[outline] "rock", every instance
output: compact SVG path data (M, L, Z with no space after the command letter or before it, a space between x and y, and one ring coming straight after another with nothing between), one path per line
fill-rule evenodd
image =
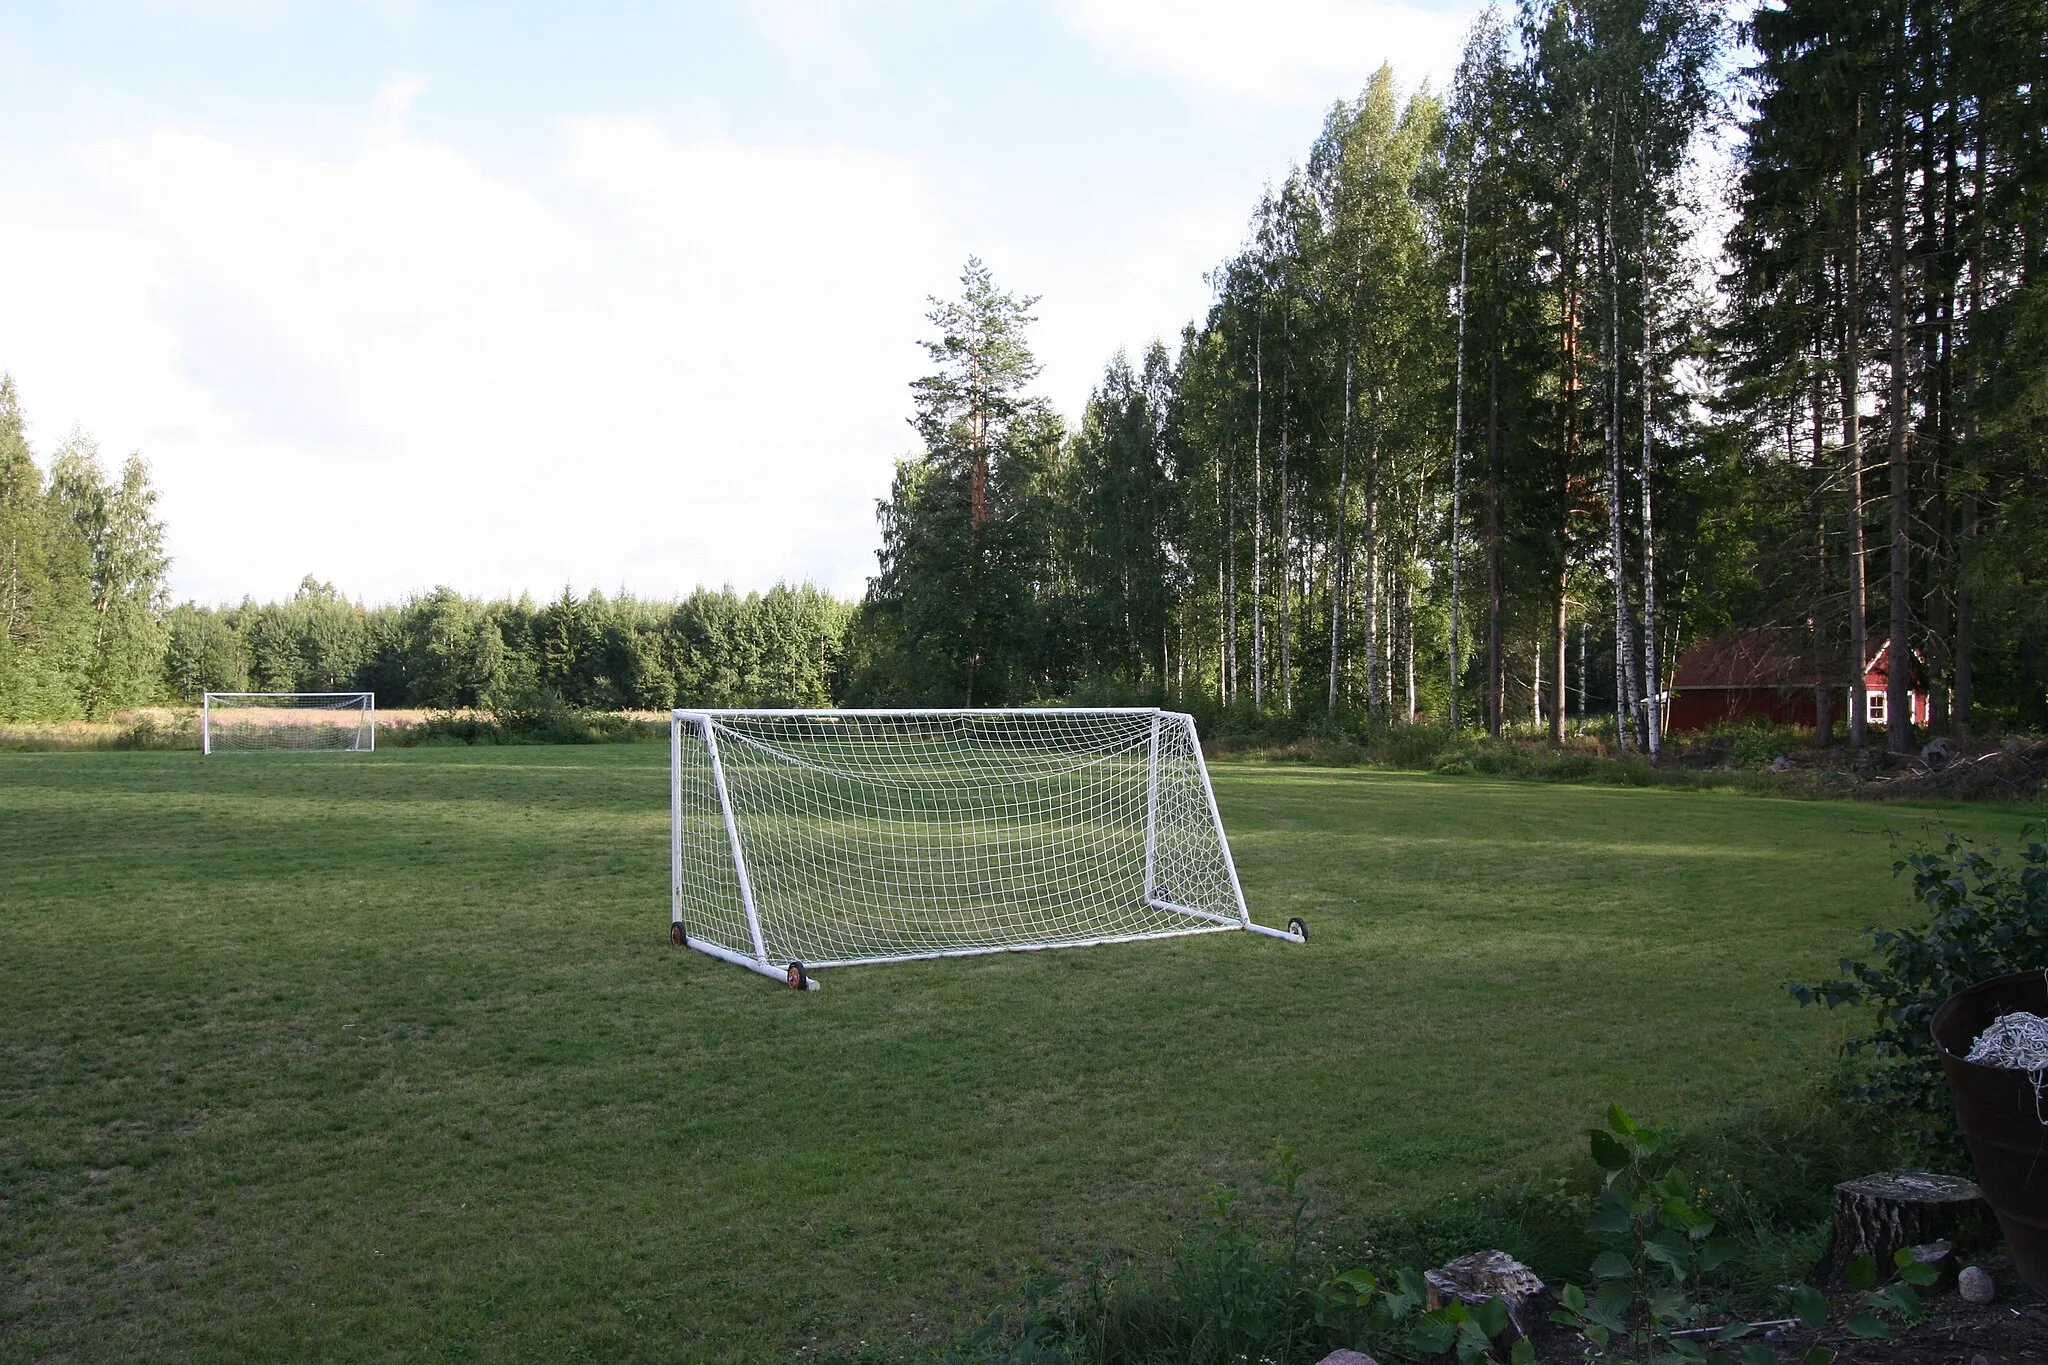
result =
M1982 1226L1986 1210L1979 1188L1969 1180L1926 1172L1900 1171L1872 1175L1840 1183L1833 1189L1831 1238L1827 1250L1812 1277L1816 1284L1837 1279L1850 1262L1866 1254L1875 1258L1881 1275L1889 1272L1899 1249L1941 1241L1961 1246L1965 1227L1974 1232Z
M1317 1365L1378 1365L1373 1357L1359 1352L1347 1349L1340 1349L1321 1359Z
M1776 773L1782 773L1796 770L1798 765L1787 756L1781 754L1774 758L1769 765L1769 770Z
M1945 765L1956 757L1956 748L1947 738L1936 738L1922 748L1921 755L1932 767L1940 767Z
M1996 1296L1996 1285L1989 1273L1974 1265L1961 1270L1958 1280L1959 1293L1964 1300L1972 1304L1987 1305L1993 1302Z
M1472 1253L1425 1273L1428 1308L1435 1309L1454 1299L1475 1307L1498 1297L1506 1305L1514 1337L1528 1337L1536 1323L1544 1322L1553 1300L1546 1286L1532 1270L1505 1253L1496 1250Z

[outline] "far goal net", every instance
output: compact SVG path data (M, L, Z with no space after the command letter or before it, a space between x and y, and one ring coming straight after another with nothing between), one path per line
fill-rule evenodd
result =
M203 698L201 724L202 751L208 753L243 750L319 750L370 752L375 748L375 694L364 692L341 693L205 693Z
M1256 926L1248 914L1191 716L1159 709L1059 709L1019 710L813 711L676 710L672 715L672 940L798 985L812 968L1125 941L1248 929L1298 941L1301 935Z

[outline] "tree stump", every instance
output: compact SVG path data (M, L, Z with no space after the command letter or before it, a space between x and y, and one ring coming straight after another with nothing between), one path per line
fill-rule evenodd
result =
M1434 1310L1453 1299L1475 1307L1495 1298L1502 1300L1510 1320L1510 1339L1495 1346L1509 1348L1515 1338L1528 1338L1554 1305L1551 1293L1534 1272L1502 1251L1482 1251L1458 1258L1423 1275L1428 1290L1427 1307Z
M1875 1258L1880 1277L1889 1278L1894 1271L1896 1254L1902 1249L1944 1241L1959 1247L1978 1245L1989 1211L1976 1184L1963 1178L1923 1172L1903 1171L1869 1175L1834 1186L1829 1247L1809 1278L1817 1284L1839 1280L1848 1264L1866 1254Z

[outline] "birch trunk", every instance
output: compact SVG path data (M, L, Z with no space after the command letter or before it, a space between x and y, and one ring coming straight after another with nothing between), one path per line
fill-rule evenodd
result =
M1832 686L1824 604L1829 581L1826 504L1820 492L1825 459L1825 400L1821 348L1816 337L1810 391L1812 418L1812 471L1814 480L1815 564L1815 595L1811 610L1812 641L1815 673L1815 743L1824 748L1833 743Z
M1656 568L1653 505L1654 464L1652 426L1653 412L1652 375L1652 312L1650 270L1650 216L1647 202L1643 208L1642 253L1639 263L1642 319L1642 346L1640 360L1641 403L1642 407L1641 514L1642 519L1645 668L1647 687L1644 694L1647 745L1651 762L1657 762L1661 752L1661 716L1659 651L1657 647Z
M1460 696L1461 674L1462 519L1462 424L1465 372L1465 347L1468 310L1468 261L1470 222L1471 170L1468 164L1463 195L1463 224L1461 233L1454 396L1454 437L1451 467L1452 499L1449 533L1452 571L1449 632L1450 689L1449 694L1450 725L1454 731L1461 728Z
M1553 660L1548 737L1553 745L1562 745L1565 735L1565 715L1567 695L1566 672L1566 655L1568 627L1567 571L1561 568L1558 576L1550 634L1550 644L1554 652Z
M1279 704L1284 714L1293 714L1291 639L1291 593L1292 565L1289 440L1290 432L1288 396L1284 385L1280 418L1279 500L1278 519L1276 528L1278 553L1276 606L1279 655Z
M1907 346L1906 323L1905 163L1906 141L1903 111L1895 111L1889 242L1890 268L1889 484L1890 556L1889 665L1887 679L1887 747L1894 753L1911 753L1916 747L1911 703L1912 681L1910 630L1910 539Z
M1415 665L1413 595L1413 584L1404 579L1402 595L1402 635L1406 696L1405 715L1408 723L1413 724L1417 719L1417 695Z
M1489 733L1497 739L1501 733L1504 705L1504 664L1501 634L1503 606L1500 511L1500 487L1502 476L1502 454L1499 427L1499 358L1497 337L1489 361L1490 381L1488 425L1489 475L1486 496L1487 589L1488 593L1488 686L1486 723Z
M1333 720L1337 714L1342 653L1342 622L1348 587L1348 567L1346 533L1349 515L1349 468L1352 451L1358 279L1355 271L1351 305L1347 326L1340 450L1340 476L1337 494L1337 519L1331 600L1331 627L1327 695L1327 713Z
M1278 701L1283 714L1293 714L1291 636L1292 524L1291 511L1290 447L1292 395L1291 386L1291 323L1283 318L1283 336L1288 345L1283 364L1279 419L1278 514L1276 528L1277 554L1277 598L1276 607L1279 656Z
M1255 407L1252 568L1252 661L1254 708L1262 714L1266 707L1263 597L1264 526L1262 481L1263 389L1262 334L1263 319L1261 314L1255 333Z
M1369 445L1365 473L1364 520L1363 534L1366 563L1364 578L1366 595L1363 607L1367 628L1365 647L1368 668L1367 689L1369 713L1376 723L1384 718L1384 700L1387 690L1387 673L1382 665L1384 633L1380 628L1380 607L1386 596L1379 590L1382 567L1378 525L1379 407L1380 393L1376 388L1373 393L1372 439Z
M1613 228L1613 193L1610 185L1605 222L1600 234L1599 251L1609 299L1607 414L1605 428L1608 462L1607 481L1609 534L1610 582L1615 608L1615 651L1617 742L1625 753L1634 745L1634 704L1637 693L1634 672L1634 626L1627 587L1622 515L1622 475L1620 441L1620 344L1619 299Z
M1978 530L1978 496L1974 477L1964 477L1961 499L1961 523L1956 551L1958 580L1955 632L1955 680L1952 704L1954 731L1959 738L1970 735L1973 719L1974 689L1974 600L1962 582L1962 573L1968 566L1970 546ZM1969 322L1974 325L1980 310L1985 215L1979 210L1969 268L1969 283L1965 298ZM1988 151L1980 124L1973 170L1973 205L1984 205L1984 176ZM1964 448L1974 458L1974 417L1965 416Z
M1861 425L1861 337L1862 157L1860 145L1863 111L1860 95L1854 113L1854 157L1850 179L1850 228L1846 244L1843 348L1841 381L1849 487L1850 572L1849 577L1850 689L1849 739L1853 748L1862 749L1868 742L1868 708L1864 679L1870 660L1866 635L1867 587Z

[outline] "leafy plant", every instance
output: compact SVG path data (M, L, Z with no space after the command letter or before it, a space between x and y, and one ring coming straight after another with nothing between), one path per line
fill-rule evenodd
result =
M1512 1322L1506 1304L1496 1297L1474 1307L1457 1300L1420 1312L1428 1297L1427 1284L1415 1271L1404 1269L1384 1282L1368 1269L1355 1269L1336 1277L1323 1288L1326 1303L1356 1311L1357 1319L1350 1325L1379 1349L1411 1354L1454 1355L1459 1365L1535 1365L1534 1347L1525 1339L1515 1340L1509 1351L1501 1352L1496 1344L1508 1335Z
M1895 1335L1887 1316L1909 1326L1925 1316L1917 1291L1934 1283L1938 1277L1936 1269L1915 1259L1910 1248L1900 1248L1894 1256L1895 1283L1880 1284L1876 1258L1868 1254L1855 1258L1844 1269L1845 1278L1861 1293L1859 1308L1848 1316L1845 1326L1852 1334L1868 1338L1888 1339Z
M1716 1235L1716 1221L1701 1210L1692 1179L1665 1156L1670 1142L1661 1126L1636 1121L1618 1105L1611 1105L1606 1129L1591 1130L1591 1155L1605 1175L1588 1226L1606 1245L1591 1264L1592 1289L1566 1284L1553 1320L1580 1331L1609 1357L1663 1363L1727 1361L1732 1357L1722 1348L1746 1336L1752 1329L1741 1323L1711 1334L1698 1331L1705 1280L1734 1260L1739 1245L1732 1239ZM1744 1365L1774 1365L1770 1348L1753 1343L1740 1351Z
M1293 1147L1276 1141L1268 1156L1268 1169L1262 1178L1267 1232L1264 1236L1246 1217L1234 1191L1215 1189L1200 1224L1198 1238L1183 1263L1183 1301L1200 1306L1194 1334L1209 1354L1221 1359L1292 1359L1304 1319L1313 1320L1312 1286L1304 1272L1310 1240L1309 1201L1300 1184L1306 1171Z
M1811 985L1789 981L1786 988L1802 1004L1874 1006L1877 1026L1845 1044L1849 1053L1876 1060L1851 1093L1862 1102L1917 1114L1923 1122L1919 1137L1926 1146L1954 1147L1953 1112L1929 1029L1934 1011L1950 996L1985 979L2022 970L2048 969L2048 844L2037 825L2016 858L1996 848L1980 853L1965 839L1950 832L1942 849L1916 853L1893 864L1895 876L1911 872L1915 897L1931 912L1927 924L1918 930L1880 929L1868 931L1879 962L1841 959L1842 978Z

